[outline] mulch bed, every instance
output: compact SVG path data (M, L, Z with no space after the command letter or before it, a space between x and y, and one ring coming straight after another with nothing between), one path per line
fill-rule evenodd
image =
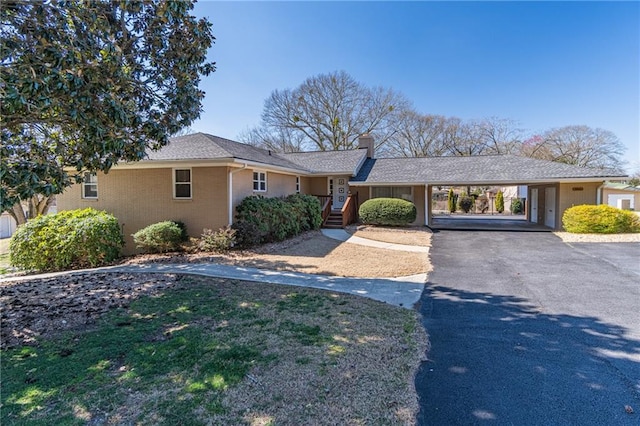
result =
M63 275L50 278L0 283L0 320L2 324L0 331L0 348L6 349L23 345L35 345L39 338L47 338L67 330L73 330L91 327L100 316L112 309L128 307L131 301L142 295L156 295L176 285L176 275L170 274L91 273L78 273L69 275Z

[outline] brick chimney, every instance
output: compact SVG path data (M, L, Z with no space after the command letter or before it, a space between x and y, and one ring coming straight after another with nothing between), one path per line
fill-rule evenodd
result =
M364 134L358 138L359 145L359 149L367 149L367 158L369 158L373 159L375 154L374 149L374 138L368 134Z

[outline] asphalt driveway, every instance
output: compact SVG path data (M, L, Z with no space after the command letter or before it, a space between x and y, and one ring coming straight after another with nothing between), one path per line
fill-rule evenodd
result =
M441 231L434 234L431 257L434 270L430 275L420 306L424 324L430 336L431 349L416 378L421 409L418 418L420 425L512 424L517 425L640 425L640 243L600 244L592 243L566 244L551 233L459 231ZM626 413L625 406L631 407L636 413Z

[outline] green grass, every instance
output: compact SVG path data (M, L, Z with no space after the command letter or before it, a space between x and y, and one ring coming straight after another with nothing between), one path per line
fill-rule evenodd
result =
M9 260L9 253L4 253L6 254L0 254L0 275L6 274L10 272L11 268Z
M114 424L169 425L234 424L324 424L367 423L366 419L375 419L374 424L407 424L417 400L410 386L410 369L418 365L421 346L416 337L422 334L415 312L352 296L314 290L186 276L159 295L139 297L125 309L112 310L84 329L41 339L36 346L24 346L1 351L1 402L0 425L53 425ZM390 413L388 400L405 409ZM371 395L371 387L382 387L384 391ZM345 394L350 398L348 407L344 406Z
M68 334L54 340L41 342L39 346L14 349L2 352L2 424L85 424L81 414L85 410L108 412L113 405L126 405L131 395L156 395L143 403L141 411L134 416L137 421L153 416L169 424L177 413L181 413L181 423L190 416L182 416L197 409L204 418L223 411L220 399L223 391L243 379L253 365L273 363L273 357L261 353L265 345L264 336L254 332L249 340L235 339L245 327L252 327L255 323L250 307L241 307L226 298L219 297L215 287L198 285L189 288L172 291L156 298L146 297L134 302L128 310L115 311L104 318L96 329L78 334ZM296 333L304 337L309 333L315 339L320 330L309 331L301 325ZM234 323L234 327L216 327L224 321Z

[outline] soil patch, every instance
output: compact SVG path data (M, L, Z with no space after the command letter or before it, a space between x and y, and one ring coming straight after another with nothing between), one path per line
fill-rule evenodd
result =
M579 234L564 232L555 232L553 233L564 241L562 242L599 242L604 243L627 242L640 242L640 233L612 234Z

